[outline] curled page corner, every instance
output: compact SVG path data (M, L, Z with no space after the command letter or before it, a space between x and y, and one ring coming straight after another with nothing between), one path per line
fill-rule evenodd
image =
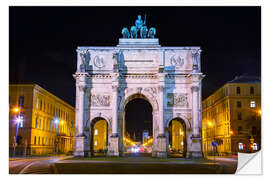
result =
M262 174L261 155L261 151L259 151L255 153L238 153L238 162L237 169L235 174L242 174L240 175L249 174L258 174L256 175Z

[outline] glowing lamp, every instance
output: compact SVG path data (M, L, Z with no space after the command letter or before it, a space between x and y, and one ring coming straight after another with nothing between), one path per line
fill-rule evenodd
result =
M23 120L24 119L20 116L16 118L16 122L19 123L21 123Z
M59 123L59 119L57 117L54 121L55 124L58 124Z
M60 120L60 124L63 125L64 123L63 119L61 122Z
M208 126L212 126L213 125L212 122L208 121Z
M17 113L18 112L20 111L20 108L16 107L14 109L13 107L13 112Z

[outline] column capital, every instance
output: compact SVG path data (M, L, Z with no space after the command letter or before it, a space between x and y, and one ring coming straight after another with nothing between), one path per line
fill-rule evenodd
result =
M192 92L198 92L199 91L199 87L197 86L192 86L191 88Z
M117 92L119 87L117 86L119 85L112 85L112 90L113 92Z
M86 85L78 85L79 91L82 92L86 92L88 88L89 89L90 88Z

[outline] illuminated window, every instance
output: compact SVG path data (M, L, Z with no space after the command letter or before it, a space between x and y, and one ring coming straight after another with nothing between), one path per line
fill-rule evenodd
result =
M255 101L250 101L250 106L251 108L255 108L256 106L256 105Z
M98 131L99 130L95 129L94 135L98 135Z
M250 94L254 94L254 87L252 85L250 88Z
M34 144L36 144L36 135L34 138Z
M240 87L237 87L236 91L238 95L239 93L240 95Z
M42 100L40 100L40 110L42 110Z
M94 145L97 146L97 142L96 140Z
M243 143L238 143L238 149L241 150L239 151L244 150L244 148Z
M37 97L36 102L36 107L38 110L39 103L39 99Z
M36 117L35 124L35 128L39 127L38 126L38 117Z

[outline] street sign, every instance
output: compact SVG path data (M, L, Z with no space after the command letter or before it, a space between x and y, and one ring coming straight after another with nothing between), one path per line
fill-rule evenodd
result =
M218 144L216 141L212 141L212 146L216 147Z

